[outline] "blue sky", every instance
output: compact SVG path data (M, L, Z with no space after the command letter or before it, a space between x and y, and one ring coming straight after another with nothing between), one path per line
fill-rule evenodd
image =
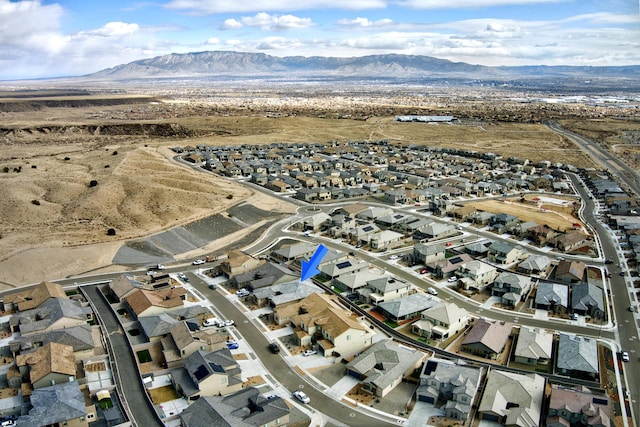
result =
M82 75L135 60L167 54L214 50L258 52L276 56L358 56L388 53L434 56L438 58L484 65L640 65L640 0L284 0L157 0L153 1L101 0L0 0L0 80Z

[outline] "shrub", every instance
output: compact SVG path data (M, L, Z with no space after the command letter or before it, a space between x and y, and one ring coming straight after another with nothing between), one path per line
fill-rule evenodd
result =
M38 206L41 204L39 200L35 199L31 201L32 204Z
M89 183L89 187L94 187L98 185L98 181L96 180L91 180Z
M118 154L118 152L117 151L113 151L112 154L113 156L114 154L114 156Z
M231 194L227 195L226 198L230 200L233 199L233 195Z
M115 236L116 234L116 230L113 228L109 228L106 233L109 236Z
M65 156L63 160L68 161L70 160L70 157L67 156L66 158Z
M4 173L8 173L9 171L9 167L5 166L5 168L4 166L2 170L3 172Z

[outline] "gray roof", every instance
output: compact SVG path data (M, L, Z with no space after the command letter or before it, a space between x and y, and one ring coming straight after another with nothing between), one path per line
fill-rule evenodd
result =
M385 276L368 281L367 284L368 286L382 293L385 293L400 289L405 288L409 285L406 281L392 277L383 277Z
M18 313L11 316L10 321L11 325L19 325L21 334L26 334L41 331L47 328L61 318L70 318L87 321L87 315L92 313L91 307L82 307L76 302L67 298L50 298L36 308Z
M580 283L572 286L571 299L571 307L575 310L579 310L590 311L590 307L597 307L600 311L604 311L604 301L603 290L599 287L591 283Z
M514 354L519 357L524 357L534 359L550 359L552 355L553 338L553 334L546 331L534 328L522 327L519 334Z
M21 350L25 350L33 348L33 343L40 343L44 345L50 342L54 342L66 345L71 346L75 352L93 349L95 346L92 334L92 327L88 324L84 324L62 329L39 333L35 333L18 339L21 344Z
M378 304L378 307L396 318L400 318L412 314L421 312L429 308L435 304L431 296L420 292L418 292L398 299Z
M596 374L599 372L598 361L597 342L593 339L585 337L571 335L560 333L557 354L557 368L570 371L578 371Z
M313 244L306 242L301 242L291 245L285 246L272 252L279 255L284 258L291 259L301 257L314 252L317 246Z
M30 399L33 408L29 411L29 415L19 417L15 426L31 427L38 425L53 425L77 418L87 415L84 397L76 381L57 384L52 386L33 390Z
M418 350L412 350L399 346L390 339L375 343L346 365L346 369L357 372L366 376L366 382L374 384L378 388L384 389L402 377L426 355Z
M300 300L315 292L322 292L321 288L309 281L294 280L289 282L273 285L269 287L257 289L254 292L254 296L259 299L268 299L276 306L287 302Z
M228 427L239 427L262 426L288 415L290 411L284 400L279 397L268 399L261 396L257 388L249 387L224 397L216 396L203 396L183 411L180 415L183 427L209 427L213 426Z
M568 309L568 299L569 289L567 285L558 283L544 282L539 282L536 293L535 302L537 304L548 305L552 302Z
M551 260L548 256L534 254L530 256L526 259L518 264L518 267L528 270L535 271L543 271L547 269L551 262Z
M148 338L159 336L163 336L169 333L172 327L179 322L174 316L163 312L162 314L139 318L139 322L143 330Z

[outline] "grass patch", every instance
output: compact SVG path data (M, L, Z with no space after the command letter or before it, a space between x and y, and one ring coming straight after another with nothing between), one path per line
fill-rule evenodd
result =
M395 328L399 326L398 323L394 322L390 320L385 320L384 323L388 326L392 328Z
M142 351L138 351L136 354L140 363L148 363L152 361L152 359L149 351L147 350L140 350Z
M105 410L113 407L114 406L113 403L110 398L106 398L108 399L103 399L98 402L99 406L102 410Z

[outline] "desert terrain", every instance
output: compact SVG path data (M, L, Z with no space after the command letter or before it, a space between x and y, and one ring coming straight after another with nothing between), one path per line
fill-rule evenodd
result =
M170 147L202 144L229 145L336 141L341 144L353 140L387 140L393 144L421 144L436 147L454 147L519 157L535 162L543 160L560 161L579 167L593 167L589 158L577 150L570 142L552 132L532 118L553 118L574 131L587 135L635 163L636 146L631 143L640 131L640 123L626 119L602 119L605 109L569 106L544 109L492 102L482 108L479 102L457 104L453 101L374 97L369 101L341 96L317 98L310 97L291 99L277 95L239 98L226 94L215 97L207 96L126 95L115 96L55 93L40 97L32 94L17 97L11 91L0 94L0 287L14 287L92 272L125 270L126 266L111 264L116 252L126 242L223 212L244 201L266 211L295 212L294 206L253 191L233 181L191 168L175 159ZM451 114L461 117L458 126L394 122L395 114ZM238 233L210 244L218 248L239 237Z

